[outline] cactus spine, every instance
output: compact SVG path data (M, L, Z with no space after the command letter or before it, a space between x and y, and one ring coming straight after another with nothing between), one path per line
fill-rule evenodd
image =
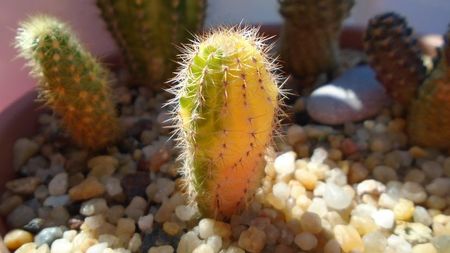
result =
M338 40L343 20L348 16L351 9L354 4L354 0L279 0L280 6L280 12L285 21L283 27L281 35L281 48L280 50L281 58L285 63L287 70L302 81L303 88L308 88L315 84L317 78L320 74L325 73L330 77L334 75L338 67L339 49Z
M383 84L389 94L396 100L404 105L409 105L410 101L416 96L417 89L425 79L426 75L426 69L421 58L421 52L416 40L412 35L412 30L408 25L405 19L397 14L389 12L375 17L370 20L365 36L365 41L364 45L370 64L376 71L378 80Z
M438 148L450 148L450 60L450 44L448 39L450 38L450 28L446 35L446 44L441 50L441 56L437 65L430 75L425 81L419 91L418 96L412 103L409 109L408 124L408 130L411 141L418 144Z
M102 148L111 143L118 137L119 129L115 110L108 85L109 74L79 43L67 25L53 18L45 16L36 16L21 24L16 40L16 44L21 56L27 60L32 69L32 75L39 80L39 97L62 118L63 124L71 135L76 143L83 147L91 149Z
M132 80L140 84L152 84L153 89L158 90L173 72L175 68L174 60L177 52L174 45L187 42L190 37L190 33L194 33L198 31L202 28L206 0L154 0L150 1L138 0L97 0L97 6L100 8L102 16L107 24L108 28L122 50L126 60L128 69L132 75Z
M245 206L257 187L263 174L263 169L265 165L264 154L271 141L271 137L277 122L277 113L279 109L280 89L277 85L279 79L274 73L275 66L266 56L267 48L261 39L257 37L255 29L223 28L201 38L187 49L187 53L181 57L183 66L174 81L179 84L171 91L176 95L174 99L176 119L179 124L178 134L183 150L184 167L182 172L185 176L188 191L204 215L217 218L227 218Z

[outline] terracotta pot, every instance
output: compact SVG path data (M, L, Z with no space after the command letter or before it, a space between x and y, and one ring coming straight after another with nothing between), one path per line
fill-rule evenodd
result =
M3 191L4 183L14 177L14 173L12 163L12 148L15 140L21 137L31 136L36 128L37 124L37 117L40 110L40 104L35 102L36 91L28 91L18 95L18 90L1 91L16 94L19 98L13 103L4 108L0 108L0 138L1 142L0 151L0 163L2 167L0 179L0 191ZM363 46L362 38L364 29L360 27L345 27L341 35L340 42L342 48L348 48L361 50ZM280 25L265 25L261 27L261 32L267 36L273 36L276 40L280 30ZM4 219L0 219L0 234L4 235L6 228ZM434 54L435 52L426 40L422 45L425 45L428 54ZM4 247L3 243L0 239L0 252L8 252ZM118 63L117 56L112 62ZM436 40L433 40L433 47L436 43Z

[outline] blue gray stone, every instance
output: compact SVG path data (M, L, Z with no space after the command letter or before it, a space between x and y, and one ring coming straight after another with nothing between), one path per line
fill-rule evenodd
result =
M332 82L319 87L313 91L307 99L307 111L311 118L318 122L323 124L336 125L367 119L377 114L383 107L389 103L389 99L383 87L376 79L374 71L369 66L358 66L344 73Z

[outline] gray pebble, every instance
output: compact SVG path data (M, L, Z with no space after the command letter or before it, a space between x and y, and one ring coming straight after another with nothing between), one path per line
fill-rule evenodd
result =
M34 218L24 226L23 225L23 229L30 232L34 234L38 233L42 228L45 222L44 219L38 218Z
M28 223L30 221L36 217L36 214L34 210L30 207L26 205L21 205L17 207L7 216L7 224L12 227L14 228L18 228L22 227Z
M38 247L44 244L51 245L51 243L57 239L62 238L64 230L62 227L48 227L50 228L45 228L43 229L35 236L34 241L37 245Z

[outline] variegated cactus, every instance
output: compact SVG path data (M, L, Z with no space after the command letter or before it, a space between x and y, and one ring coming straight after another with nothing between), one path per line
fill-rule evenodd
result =
M172 102L175 106L176 119L179 124L179 140L183 150L182 158L184 165L183 172L191 198L197 203L201 212L206 216L218 218L228 218L246 205L260 182L265 164L264 155L271 142L272 135L277 124L277 115L280 109L280 88L278 84L280 79L274 72L276 67L266 54L267 48L255 29L221 28L197 40L181 58L183 67L175 80L179 84L172 90L176 97Z

